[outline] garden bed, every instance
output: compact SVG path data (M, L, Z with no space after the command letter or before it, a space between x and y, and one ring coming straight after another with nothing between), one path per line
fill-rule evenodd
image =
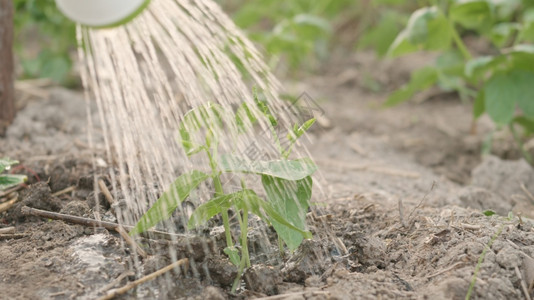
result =
M477 134L470 134L472 128L470 108L461 103L454 95L439 93L427 96L422 104L408 104L386 110L378 108L387 91L398 85L422 59L409 56L394 62L378 63L370 54L362 53L331 67L319 77L305 79L292 88L299 92L305 91L325 111L320 124L310 134L309 150L320 168L316 178L319 188L314 196L315 210L309 216L310 229L316 238L306 242L294 253L281 258L277 251L251 250L256 263L244 276L246 290L234 295L229 292L236 271L223 255L217 235L184 236L175 242L155 238L142 240L142 244L149 245L147 259L134 254L122 237L115 231L25 215L20 211L23 206L94 219L93 173L103 174L107 168L102 145L97 142L95 153L97 166L93 168L86 132L85 104L81 93L51 88L49 96L29 101L20 111L6 137L0 139L0 157L7 156L21 161L23 168L15 172L29 175L29 186L19 191L19 202L1 215L3 227L15 227L14 233L2 234L0 242L0 288L5 299L92 299L171 263L168 248L181 249L183 256L195 261L198 272L174 270L139 286L118 299L188 298L193 299L258 298L281 299L350 299L403 298L464 299L485 246L492 244L480 266L473 290L473 298L515 299L531 295L534 278L534 235L530 218L534 218L534 169L520 159L510 138L503 136L494 151L495 156L481 158L480 149L491 122L479 120ZM111 208L102 198L101 209L95 213L104 220L113 218ZM267 237L252 231L250 244ZM482 213L491 209L498 214L491 216ZM107 177L101 176L102 181L111 189Z

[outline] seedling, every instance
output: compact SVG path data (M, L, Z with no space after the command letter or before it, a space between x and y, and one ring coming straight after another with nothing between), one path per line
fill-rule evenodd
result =
M0 160L0 191L5 190L9 188L20 184L26 181L28 179L25 175L3 174L2 173L7 170L9 170L12 165L15 165L19 163L18 161L7 159L9 158L3 158L1 159Z
M216 215L221 215L225 232L225 237L227 246L224 250L231 262L238 267L238 275L231 290L236 291L245 268L251 266L247 242L249 214L254 214L273 227L281 240L292 252L302 243L303 239L313 237L306 227L306 216L312 192L312 175L318 167L308 158L290 160L289 156L295 143L313 123L314 119L308 120L304 124L296 125L287 133L289 144L282 146L275 127L278 121L271 113L267 104L255 97L255 108L243 103L235 113L226 109L219 105L210 103L193 109L185 115L179 129L181 145L188 157L203 153L208 163L210 172L206 173L199 170L193 170L178 177L145 214L141 218L129 234L133 235L144 232L161 221L169 218L184 200L202 183L211 181L214 188L212 198L195 209L188 222L188 228L192 229L206 222ZM234 153L218 154L220 141L225 128L234 128L241 132L251 130L253 124L258 123L258 118L264 118L271 131L280 156L278 160L251 160ZM241 189L231 193L226 193L222 184L221 177L223 173L244 174L251 176L260 176L267 200L262 199L256 191L247 187L241 178ZM229 212L232 208L240 227L239 248L235 245L230 231Z
M388 50L390 57L423 50L441 52L434 66L427 66L412 73L410 82L390 95L386 103L389 106L398 104L411 98L415 93L436 85L445 90L457 91L463 100L473 100L473 114L475 120L485 113L501 128L508 125L526 160L533 164L532 158L522 145L520 137L514 127L520 125L526 134L534 134L534 102L531 98L534 93L534 47L531 43L534 39L534 8L529 1L449 0L445 1L434 1L435 5L421 8L413 12L406 27L397 37ZM475 57L460 37L460 29L468 30L491 42L499 54Z

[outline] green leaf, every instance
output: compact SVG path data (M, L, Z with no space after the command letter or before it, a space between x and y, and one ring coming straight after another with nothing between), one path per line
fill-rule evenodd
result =
M25 182L28 178L24 175L15 175L9 174L11 175L0 175L0 191L3 190L7 189L11 187L16 186L20 184Z
M531 119L534 119L534 72L533 72L519 70L514 72L517 75L513 76L516 81L517 88L520 90L517 97L516 102L523 112L525 116Z
M234 172L251 173L271 176L289 180L299 180L311 175L317 170L317 167L310 158L305 158L294 160L284 160L262 161L252 161L232 155L222 155L219 164L223 172Z
M264 95L260 93L257 89L254 89L253 93L254 101L257 107L263 115L267 117L271 125L271 126L276 127L278 123L278 122L274 116L271 112L271 111L266 100L264 100Z
M312 118L299 127L298 125L295 125L293 129L287 135L288 140L294 143L299 138L315 123L316 119Z
M507 66L509 70L517 70L522 69L520 70L530 71L534 70L534 45L524 44L520 44L513 47L511 52L506 56L508 57Z
M473 106L473 115L475 119L478 119L485 111L485 106L484 91L482 90L481 89L478 93L477 97L475 99Z
M486 111L493 120L499 125L509 124L513 119L516 106L517 103L527 116L534 116L534 101L532 101L532 95L534 95L534 72L519 70L515 70L507 73L499 73L494 75L484 86L485 102Z
M496 214L497 213L491 210L487 210L483 212L484 215L490 217L488 216L492 216Z
M460 24L464 27L468 29L484 29L490 26L492 22L493 18L493 13L488 1L484 0L460 0L452 4L449 10L449 15L452 21Z
M213 217L220 213L229 209L235 201L237 199L242 197L244 191L239 191L237 192L216 197L211 199L207 202L197 207L191 216L188 222L188 228L191 229L203 224Z
M492 64L497 58L493 56L480 56L482 57L477 57L468 61L465 66L464 72L466 76L471 79L476 80L482 76L486 72L491 68Z
M4 172L9 167L13 165L19 164L19 161L8 159L10 158L0 158L0 173Z
M206 174L195 170L180 176L172 183L168 190L164 192L161 196L152 206L140 219L135 226L129 233L131 235L142 233L155 225L161 221L170 218L172 214L180 204L189 196L190 192L197 188L199 184L210 177Z
M388 55L393 57L420 50L446 50L450 48L452 39L452 32L447 19L436 6L424 7L417 10L412 14L405 29L401 32L393 42L388 51Z
M222 128L223 124L223 116L225 112L224 108L220 105L209 102L207 104L201 105L192 109L185 114L183 118L182 124L183 128L192 133L202 128L208 128L213 130L218 128Z
M3 174L5 175L0 175L0 191L1 191L20 184L26 181L27 180L27 176L23 175L9 174ZM9 169L12 165L15 165L19 163L18 161L9 159L10 158L0 158L0 173L4 172L4 171Z
M65 55L53 57L45 60L42 63L40 72L39 76L50 78L58 83L63 82L66 78L71 68L71 63L69 58L65 53Z
M519 42L530 41L528 42L533 42L534 40L534 8L530 7L532 8L527 9L523 14L523 20L522 27L519 34L520 39Z
M309 14L299 14L295 16L294 15L293 22L294 24L311 26L321 30L322 31L327 32L331 32L332 30L330 23L326 20L325 19L315 15Z
M438 70L442 73L447 75L451 75L462 76L464 73L464 69L465 65L463 56L460 51L454 50L450 50L442 53L436 60L435 65Z
M253 111L251 110L246 102L243 102L239 107L236 112L235 116L235 120L238 127L241 131L242 132L247 132L252 126L254 124L257 122L257 118Z
M405 30L398 34L397 36L387 51L386 55L390 57L396 57L405 54L415 52L419 50L420 50L418 46L410 42L408 38L409 34L406 30Z
M513 51L514 53L521 52L529 54L534 54L534 45L530 44L518 44L513 47Z
M410 82L400 89L391 94L386 101L384 105L388 107L396 105L410 99L415 93L423 90L433 85L437 82L438 78L438 70L434 67L428 66L413 72L411 76Z
M240 261L239 250L235 247L227 247L222 251L228 256L230 260L235 266L239 266L240 265Z
M534 118L528 118L524 116L518 116L514 118L513 122L516 124L520 125L525 131L525 135L529 136L530 135L534 134Z
M283 218L290 221L293 225L303 231L306 230L306 216L312 192L312 178L308 176L304 179L296 181L291 181L264 175L262 177L262 183L267 194L267 199L275 211ZM290 250L295 250L301 243L304 237L301 233L280 223L275 220L270 220L277 233L287 245Z
M187 156L191 156L205 149L205 147L201 145L198 145L193 142L189 133L184 126L181 126L179 131L180 133L180 141L184 150L185 151Z
M380 57L387 54L388 49L400 32L399 28L405 24L407 18L401 13L393 10L389 10L381 14L380 19L372 28L363 32L361 37L359 38L357 48L359 49L373 47Z
M312 234L310 232L297 227L284 217L277 212L272 206L269 202L265 201L257 196L255 192L251 190L243 190L243 195L235 204L238 209L242 209L246 206L248 210L255 214L267 222L270 223L276 222L296 232L299 232L302 236L302 237L307 239L312 238ZM264 214L260 211L262 210L266 213Z
M494 13L494 19L499 20L508 20L514 18L514 14L521 10L523 0L487 0L491 6Z
M490 35L491 40L497 47L501 48L509 43L513 36L520 28L519 23L499 23L494 26L491 30Z

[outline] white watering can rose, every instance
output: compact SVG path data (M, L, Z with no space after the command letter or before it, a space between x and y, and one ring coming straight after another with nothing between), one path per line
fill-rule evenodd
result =
M112 27L121 25L127 23L145 9L151 0L65 0L55 0L58 8L63 14L72 20L83 25L93 27Z

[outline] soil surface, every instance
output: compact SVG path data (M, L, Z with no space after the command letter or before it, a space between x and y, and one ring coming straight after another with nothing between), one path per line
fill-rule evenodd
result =
M464 299L473 280L472 299L529 299L534 296L534 196L534 169L520 157L508 134L497 134L493 155L480 156L482 145L492 125L488 119L479 120L474 134L470 107L458 100L457 95L435 91L417 96L414 102L389 109L380 108L388 92L404 83L412 70L433 57L418 56L381 63L369 53L360 53L340 61L332 61L320 76L304 78L289 89L296 93L305 93L318 107L319 124L310 134L307 147L322 171L315 178L318 187L314 199L317 207L309 215L309 225L316 238L304 242L296 252L280 255L275 247L263 247L275 238L271 228L249 233L253 265L244 275L242 287L237 294L229 293L237 270L223 255L224 240L219 226L194 235L180 234L172 241L152 236L138 241L148 256L142 257L114 230L74 224L23 214L23 206L75 216L114 222L113 210L102 193L94 194L94 173L111 189L109 180L103 174L107 165L97 136L94 168L87 139L86 111L82 93L57 88L47 90L49 95L27 101L4 138L0 138L0 157L6 156L20 160L22 164L11 172L29 175L28 185L10 194L0 193L1 202L17 196L18 202L0 215L0 245L0 299L95 299L184 257L189 258L189 262L131 290L116 299L423 299ZM488 209L497 213L492 216L483 215Z

